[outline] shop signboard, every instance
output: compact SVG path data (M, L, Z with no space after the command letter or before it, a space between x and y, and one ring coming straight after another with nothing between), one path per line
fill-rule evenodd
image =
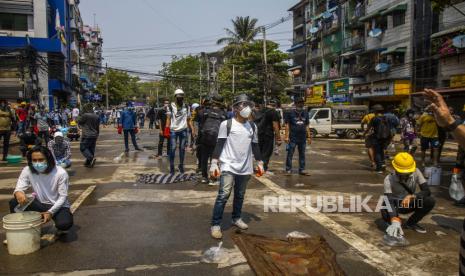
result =
M354 85L354 89L353 96L355 98L365 98L383 96L389 96L393 95L393 82L387 81L383 81L379 82L375 82L370 84L358 85Z
M336 80L330 81L328 81L328 87L329 95L331 96L343 94L348 94L349 92L349 79L347 78L343 79Z
M450 81L450 88L458 88L465 87L465 74L461 75L457 75L451 76Z
M394 84L394 95L409 95L411 92L411 82L408 80L396 80Z
M324 85L315 85L315 86L307 88L306 93L306 105L322 105L324 102Z

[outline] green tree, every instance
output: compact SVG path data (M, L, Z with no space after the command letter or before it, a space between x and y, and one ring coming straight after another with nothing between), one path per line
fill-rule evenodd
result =
M253 41L259 31L259 30L256 26L258 20L254 18L238 16L231 21L233 25L233 29L225 28L225 30L228 36L220 39L217 42L217 44L227 44L223 50L225 55L230 57L235 56L239 54L243 57L246 53L246 46Z
M432 0L431 3L432 6L434 10L439 11L443 11L444 9L448 7L456 4L462 2L462 0Z
M173 56L171 63L164 63L159 73L165 77L159 82L159 95L162 96L166 95L168 98L172 98L173 93L177 88L181 88L185 92L186 98L189 102L198 102L201 95L206 95L207 91L207 86L205 81L201 81L199 73L200 66L202 66L202 70L206 70L206 66L205 61L198 56L189 55L183 57Z
M125 72L120 71L112 69L109 69L107 73L99 79L97 86L97 90L104 94L106 90L106 81L108 76L109 104L114 105L120 104L133 99L133 97L139 97L139 89L138 84L139 78L131 76Z
M263 41L259 40L245 46L246 56L238 56L229 58L219 72L220 92L226 99L231 100L235 95L232 94L232 65L235 65L235 94L245 93L251 96L256 100L262 100L264 96L265 76L263 57ZM290 85L287 69L288 65L285 61L289 59L289 55L283 52L278 49L279 45L271 41L267 41L267 51L268 73L271 92L270 90L269 98L278 98L285 101L287 98L284 89Z

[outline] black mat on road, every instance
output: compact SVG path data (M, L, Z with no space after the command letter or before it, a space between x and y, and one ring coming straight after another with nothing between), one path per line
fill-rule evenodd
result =
M136 174L137 176L137 183L142 184L166 184L182 182L191 181L196 180L197 176L195 173L177 173L175 174Z

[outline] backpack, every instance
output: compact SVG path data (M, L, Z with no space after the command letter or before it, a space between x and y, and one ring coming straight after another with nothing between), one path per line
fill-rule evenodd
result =
M266 126L266 111L258 111L260 112L255 112L254 117L255 117L254 122L257 128L259 133L262 133L264 129Z
M209 110L204 112L204 116L200 132L199 139L200 143L206 145L215 146L218 137L220 125L226 118L226 116L223 112L214 110Z
M232 119L228 119L227 122L227 137L229 137L231 131L232 125ZM252 126L253 133L252 135L254 136L256 131L256 127L255 123L251 122L250 121L251 128Z
M375 130L375 134L377 139L383 139L385 140L390 138L391 136L391 128L389 123L386 117L382 116L381 118L380 116L380 121L376 129Z

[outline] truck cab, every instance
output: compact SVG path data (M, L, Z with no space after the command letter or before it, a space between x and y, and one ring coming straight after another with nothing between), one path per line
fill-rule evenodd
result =
M332 122L332 113L330 108L315 108L310 110L309 116L310 122L310 129L312 137L314 137L318 134L323 135L327 135L331 134L332 130L331 128Z

